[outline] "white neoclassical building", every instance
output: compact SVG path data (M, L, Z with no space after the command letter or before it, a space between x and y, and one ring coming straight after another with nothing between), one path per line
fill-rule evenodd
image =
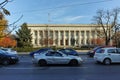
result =
M60 46L58 47L65 46L69 47L72 46L78 46L87 45L91 45L95 44L95 41L92 41L92 39L97 39L97 36L95 30L96 25L86 24L83 25L79 24L27 24L29 30L30 28L32 35L32 43L34 47L42 47L47 45L48 46Z

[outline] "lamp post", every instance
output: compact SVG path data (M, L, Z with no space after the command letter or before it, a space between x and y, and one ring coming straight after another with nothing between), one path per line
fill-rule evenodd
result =
M47 29L46 33L47 31L47 37L46 35L47 39L47 47L49 47L49 24L47 24ZM50 23L50 13L48 13L48 23Z

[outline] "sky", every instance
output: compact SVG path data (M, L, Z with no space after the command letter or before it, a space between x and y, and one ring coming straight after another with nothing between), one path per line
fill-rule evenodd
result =
M6 16L6 18L10 24L14 22L22 16L23 16L16 24L16 25L20 25L24 23L25 22L29 24L90 24L92 23L92 19L96 14L97 10L103 9L106 10L110 10L115 8L120 7L120 0L11 0L13 1L9 3L4 7L6 8L10 11L11 15L10 16Z

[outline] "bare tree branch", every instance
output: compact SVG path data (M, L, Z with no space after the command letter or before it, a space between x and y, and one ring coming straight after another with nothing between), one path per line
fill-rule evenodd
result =
M2 9L8 2L8 0L6 0L0 3L0 9Z
M99 32L99 37L102 33L102 37L103 36L103 34L106 41L106 45L108 45L108 43L109 43L111 38L113 37L113 33L116 27L118 29L117 25L118 23L118 16L120 12L120 8L117 8L113 10L112 11L108 10L107 11L99 10L98 9L97 14L94 18L93 16L95 23L96 21L97 25L102 27L103 33L101 30L101 34Z
M14 25L21 20L23 16L22 14L16 21L11 24L8 25L8 29L10 30L8 33L9 34L15 30L15 29L19 27L20 26L15 25L17 26ZM12 27L11 31L10 29L10 27Z

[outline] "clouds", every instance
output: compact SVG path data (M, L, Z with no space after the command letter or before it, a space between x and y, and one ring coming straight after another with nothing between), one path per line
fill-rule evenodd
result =
M83 19L87 17L88 16L81 16L77 15L79 16L73 15L75 16L63 16L53 20L58 23L77 23L81 21Z
M64 23L62 24L69 23L73 23L76 22L74 23L78 22L84 18L88 17L84 15L82 15L78 12L73 11L75 12L73 15L70 8L64 8L59 10L53 11L49 14L52 14L50 15L51 19L51 22L54 23Z
M67 16L69 17L64 17L63 19L64 21L69 23L74 22L80 20L86 16Z

